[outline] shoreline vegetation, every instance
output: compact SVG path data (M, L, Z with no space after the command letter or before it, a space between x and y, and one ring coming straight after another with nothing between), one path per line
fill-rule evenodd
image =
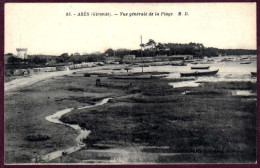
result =
M60 71L77 69L80 68L99 65L104 65L104 63L122 64L124 63L128 64L149 63L153 62L154 66L161 66L155 62L164 61L170 61L194 59L202 59L206 57L212 58L220 56L232 56L239 57L245 55L255 55L257 54L256 50L250 49L222 49L210 47L206 47L201 43L196 43L192 42L183 44L177 43L165 43L157 42L152 39L150 39L145 43L140 44L141 49L125 49L127 48L116 49L108 48L105 52L84 53L80 54L79 52L68 54L70 53L63 53L60 55L46 55L42 54L34 55L29 55L25 54L24 59L20 58L12 53L7 53L4 55L5 65L5 82L8 82L21 76L28 76L35 73ZM170 63L170 64L178 66L181 65L185 66L184 62L175 62L174 64ZM146 64L141 66L147 66Z
M168 84L185 80L195 80L191 78L181 78L173 79L163 78L141 79L137 80L131 79L114 79L95 71L101 70L106 71L117 69L124 69L127 65L122 64L118 65L108 65L79 70L69 71L64 74L60 72L52 76L45 76L45 78L37 78L35 74L32 78L24 77L10 81L5 85L13 88L5 92L5 163L30 163L32 158L40 157L48 153L67 148L76 144L75 138L78 134L72 128L46 121L44 118L62 109L80 107L87 105L92 105L105 98L114 97L107 104L89 109L75 109L70 113L63 115L60 120L65 123L81 125L80 127L91 131L87 138L82 141L87 145L83 149L50 161L50 163L167 163L255 163L256 156L256 82L243 81L221 82L205 82L198 87L190 87L174 88ZM235 90L250 90L254 95L235 95L231 93ZM98 77L103 85L95 86Z
M241 101L242 97L236 97L229 95L229 89L243 89L247 90L253 88L255 92L257 87L252 87L254 84L250 82L234 82L206 83L203 88L190 89L190 96L182 95L183 89L174 89L167 84L168 81L155 79L152 81L143 81L120 80L115 82L122 84L134 82L135 87L139 88L137 93L130 88L126 91L126 96L118 98L112 99L109 104L99 108L86 110L74 110L72 113L62 116L61 121L72 124L76 123L88 130L92 130L90 134L84 141L90 149L106 149L122 147L122 148L131 147L137 149L144 145L148 147L153 146L159 147L156 149L144 149L135 154L140 155L140 160L133 160L133 162L146 162L150 159L142 156L145 153L180 153L177 157L175 155L165 156L159 156L153 162L160 163L186 162L188 157L194 162L214 162L214 155L223 155L219 158L226 162L238 161L248 158L254 158L255 154L255 127L256 107L254 101ZM131 157L127 163L131 162ZM183 159L179 156L185 156ZM164 149L165 145L168 148ZM187 153L192 153L188 156ZM255 160L248 160L249 162Z

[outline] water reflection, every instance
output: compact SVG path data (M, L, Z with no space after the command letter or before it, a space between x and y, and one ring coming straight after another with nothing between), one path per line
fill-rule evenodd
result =
M170 83L168 84L174 87L174 88L189 87L197 87L201 85L202 84L195 82L197 81L185 81L181 82Z
M33 158L33 161L36 162L42 161L47 162L60 157L67 154L70 154L79 150L86 146L83 142L83 139L87 137L90 133L90 130L86 130L81 128L79 125L75 124L69 124L61 122L60 119L62 116L72 111L75 108L66 108L68 109L61 110L53 114L46 117L45 119L48 121L53 123L66 125L71 127L77 131L78 132L78 136L76 138L77 145L69 148L65 149L58 150L47 154L43 156L40 160ZM91 108L105 104L109 101L110 98L106 98L101 101L97 103L94 105L89 105L77 108L78 109L84 109Z
M256 96L256 93L251 92L253 91L247 90L233 90L232 93L233 96Z
M195 82L209 82L231 81L249 81L256 82L257 77L252 77L251 72L256 72L257 68L256 63L256 59L251 59L251 64L240 64L240 57L234 56L230 56L228 57L231 61L226 62L222 62L220 61L224 58L218 57L214 58L210 58L215 63L211 64L207 64L206 60L200 65L206 66L210 66L209 70L214 70L219 69L219 71L216 75L212 76L199 76L195 81L190 82L192 81L187 82L187 81L175 83L174 88L181 87L187 87L189 84L189 87L195 87L200 85ZM156 66L144 67L144 72L151 72L155 71L160 72L170 72L170 74L166 77L171 79L174 78L181 78L180 75L181 72L193 72L196 70L191 70L191 66L195 66L193 64L189 63L188 62L187 66L173 66L169 65L163 66ZM141 71L141 67L137 67L133 68L132 72L139 72ZM199 70L202 71L204 70Z

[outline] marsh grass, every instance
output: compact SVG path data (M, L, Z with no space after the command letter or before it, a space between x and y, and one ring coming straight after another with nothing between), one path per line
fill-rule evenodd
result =
M229 90L238 89L256 89L255 83L247 82L235 82L205 83L204 87L193 88L189 88L190 92L186 95L180 94L188 88L183 88L174 89L164 80L153 79L148 81L115 80L119 83L129 84L131 81L134 87L139 89L139 94L123 98L119 98L102 107L94 110L86 111L75 110L73 114L64 115L61 120L70 123L78 123L83 127L91 131L91 134L83 141L89 146L95 146L95 144L101 142L105 144L113 141L124 146L133 143L146 143L157 146L168 146L169 149L144 150L143 152L170 152L191 153L186 159L201 160L206 160L205 157L217 158L225 162L230 160L239 162L243 155L248 155L251 161L255 161L256 151L256 105L254 101L247 101L240 97L233 97L229 95ZM174 158L173 160L180 161L184 159L178 159Z

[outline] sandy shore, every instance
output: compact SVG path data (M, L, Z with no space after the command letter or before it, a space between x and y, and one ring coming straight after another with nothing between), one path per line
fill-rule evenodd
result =
M107 66L92 67L80 69L73 70L67 71L46 72L44 73L34 74L30 76L21 78L15 79L9 82L6 82L4 86L5 88L5 92L14 91L20 88L22 88L47 79L60 76L72 74L74 72L83 72L81 71L91 72L104 69L108 69L112 70L114 68L120 68L126 66L124 65L105 65Z
M70 75L74 72L80 73L97 71L105 69L109 69L111 70L116 67L124 67L124 65L107 65L109 66L104 66L88 68L70 71L62 71L49 73L45 73L16 79L5 84L5 163L30 163L32 158L44 156L42 155L61 149L65 149L77 144L75 138L77 135L77 131L68 127L51 123L44 118L56 112L71 107L79 107L94 103L93 98L105 97L117 94L119 92L112 93L108 93L100 91L96 92L95 83L96 77L91 80L84 77L68 77L64 80L64 75ZM70 88L74 87L78 82L76 81L81 81L80 85L84 86L88 85L94 89L84 93L70 91ZM37 134L45 135L51 138L46 141L39 141L31 142L26 140L27 137L33 135L39 135ZM86 102L82 101L78 101L75 99L85 97L86 97L90 100Z

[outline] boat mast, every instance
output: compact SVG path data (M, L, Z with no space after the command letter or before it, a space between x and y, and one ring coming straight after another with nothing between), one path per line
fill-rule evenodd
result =
M142 74L143 72L143 58L142 45L143 47L142 40L142 34L141 36L141 55L142 67Z
M21 33L20 35L20 49L21 47Z

